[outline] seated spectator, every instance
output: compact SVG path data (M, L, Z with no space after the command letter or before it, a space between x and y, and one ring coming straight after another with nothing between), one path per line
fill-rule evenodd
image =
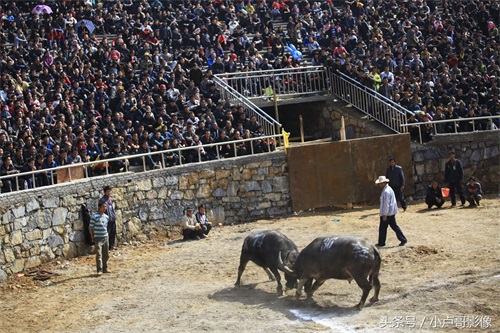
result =
M16 169L12 163L12 158L8 155L4 155L2 159L2 164L0 168L0 176L14 175L15 174L19 173L20 171ZM17 190L16 179L15 177L11 177L13 178L8 178L2 179L2 193L12 192ZM18 178L18 182L22 181Z
M445 201L442 194L442 190L437 180L433 178L431 185L427 186L427 191L425 201L428 206L428 210L432 208L432 206L436 206L437 208L441 208L443 205Z
M40 186L43 186L57 184L57 171L56 171L51 170L40 173ZM53 152L47 152L46 156L43 160L41 167L41 169L51 169L57 167L57 165L55 161L54 160L54 156Z
M202 238L207 237L212 228L212 224L208 219L207 215L205 211L205 208L203 204L198 205L198 211L195 215L197 223L200 225L201 230L204 234L200 237Z
M166 140L163 142L163 146L161 150L165 152L162 153L163 159L163 165L164 167L168 167L176 165L179 163L179 155L171 150L170 144L170 140Z
M180 225L181 225L183 237L183 241L194 240L198 240L205 237L204 232L201 228L200 224L197 222L196 218L193 213L194 213L194 209L191 207L186 207L186 214L181 221Z
M116 160L114 161L110 161L109 164L109 169L110 173L118 173L124 171L126 171L126 168L129 164L128 160ZM107 156L108 159L118 158L119 157L123 157L124 155L121 151L121 145L116 143L115 145L114 143L113 149Z
M466 198L470 205L471 206L480 206L480 202L482 198L482 188L480 183L476 181L475 177L470 177L467 184L466 185Z

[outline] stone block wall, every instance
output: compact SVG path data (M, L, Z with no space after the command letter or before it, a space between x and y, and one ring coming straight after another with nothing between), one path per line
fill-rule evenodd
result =
M438 179L443 187L445 164L449 159L448 152L453 149L456 153L456 158L462 162L464 169L464 184L470 176L476 177L481 184L484 192L489 193L500 194L500 131L482 131L456 135L444 135L436 137L430 142L424 145L416 144L412 144L413 166L414 168L415 198L420 199L425 197L427 187L433 178Z
M196 206L201 203L205 205L212 222L226 224L247 222L291 213L291 204L286 155L281 150L273 153L187 165L142 173L125 173L87 179L69 184L63 184L20 192L3 194L0 203L0 280L10 274L34 267L58 257L69 258L88 253L89 247L85 242L81 212L81 205L86 204L91 213L97 211L97 201L103 195L102 189L106 184L113 187L113 196L117 203L118 232L119 241L139 238L179 224L186 206Z

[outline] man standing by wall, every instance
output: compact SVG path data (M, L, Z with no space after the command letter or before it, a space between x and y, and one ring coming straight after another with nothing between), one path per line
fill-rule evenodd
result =
M106 203L106 213L109 220L107 226L107 230L109 238L109 250L116 250L115 244L116 234L116 216L115 209L116 207L114 199L111 197L112 187L108 186L103 187L104 195L99 201L99 204L103 202Z
M452 206L456 206L456 190L458 193L463 207L465 204L465 198L463 192L461 183L463 179L463 169L461 161L455 158L455 152L450 150L449 155L449 160L445 166L445 182L448 182L450 190L450 195Z
M97 274L100 275L103 273L110 273L107 267L107 263L109 256L108 233L107 229L108 223L108 217L105 213L107 207L106 202L99 202L98 207L98 212L94 214L91 218L89 226L90 233L92 240L95 244L96 256L96 264Z
M396 160L393 156L389 160L389 165L386 171L385 177L389 179L389 185L394 192L397 201L400 201L402 207L405 212L407 208L407 204L406 202L402 191L403 191L405 184L405 177L403 172L402 167L396 164Z
M379 233L378 242L375 246L381 247L385 246L388 225L392 228L396 234L397 237L400 242L399 246L403 246L408 242L402 231L397 224L395 216L398 212L397 204L394 193L392 189L388 184L389 180L384 176L380 176L375 182L382 190L380 201L380 218Z

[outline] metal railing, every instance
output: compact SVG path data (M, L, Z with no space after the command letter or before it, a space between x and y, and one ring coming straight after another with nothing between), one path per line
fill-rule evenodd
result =
M342 73L329 73L331 93L346 102L352 105L361 111L392 130L396 133L407 133L407 127L401 126L407 123L407 119L412 113L400 105L389 99L372 89L363 85Z
M468 133L478 131L482 125L478 126L477 122L481 121L485 121L487 122L494 119L500 119L499 115L495 116L477 117L467 118L451 119L412 123L402 124L399 126L406 128L411 133L413 129L418 130L419 142L421 143L429 141L429 135L436 136L454 134ZM460 127L465 122L467 122L467 128ZM447 128L446 129L447 124L453 124Z
M237 91L226 82L217 75L214 77L215 85L219 87L221 94L222 99L229 98L231 105L243 106L249 118L252 116L255 116L257 121L263 127L265 135L274 135L278 133L282 125L252 102L246 98Z
M273 100L275 92L279 99L284 99L302 97L311 95L328 94L328 75L323 66L309 66L307 67L287 68L283 69L229 73L219 75L227 84L246 98L253 101L264 100Z
M70 169L75 168L83 168L83 178L91 177L91 170L97 167L103 169L103 174L108 175L114 173L110 169L110 163L118 161L126 161L120 172L132 171L136 167L141 167L135 172L141 172L148 171L148 159L152 159L158 166L158 170L166 168L167 155L174 153L178 157L176 165L181 166L188 163L185 160L186 155L190 153L194 153L194 160L188 164L197 163L202 163L209 160L213 160L251 155L270 152L276 149L276 142L282 139L282 134L264 136L196 146L192 146L139 154L125 155L121 157L103 159L94 161L71 164L56 167L6 175L0 177L0 183L5 186L4 181L10 181L13 191L35 188L56 184L57 172L64 169L67 173L68 181L71 182L82 178L72 179L72 173ZM202 154L202 150L209 151L211 148L215 150L210 156ZM42 174L46 179L48 184L44 185L40 184L40 177ZM242 152L242 143L245 147L245 153ZM137 164L138 159L142 162ZM28 188L24 186L27 182Z

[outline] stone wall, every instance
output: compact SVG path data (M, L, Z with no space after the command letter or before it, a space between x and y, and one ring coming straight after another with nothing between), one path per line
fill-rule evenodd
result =
M482 185L483 192L490 193L500 194L500 131L482 131L478 132L465 133L458 135L444 135L436 137L430 142L424 145L416 144L412 144L413 165L414 167L415 198L420 199L425 197L426 189L432 179L437 178L443 186L445 164L449 159L448 152L453 149L456 153L456 158L462 162L464 169L464 185L469 176L475 176Z
M3 194L0 203L0 280L10 274L34 267L60 256L68 258L88 253L90 247L85 244L81 214L81 205L85 203L91 212L96 212L98 198L102 197L102 188L106 185L113 186L113 196L117 202L118 236L120 241L144 237L178 224L183 215L185 206L196 206L201 203L205 205L213 222L227 224L245 222L287 214L291 213L291 204L286 156L284 152L278 151L272 153L189 165L141 173L126 173L86 179L70 184L63 184L20 192Z

